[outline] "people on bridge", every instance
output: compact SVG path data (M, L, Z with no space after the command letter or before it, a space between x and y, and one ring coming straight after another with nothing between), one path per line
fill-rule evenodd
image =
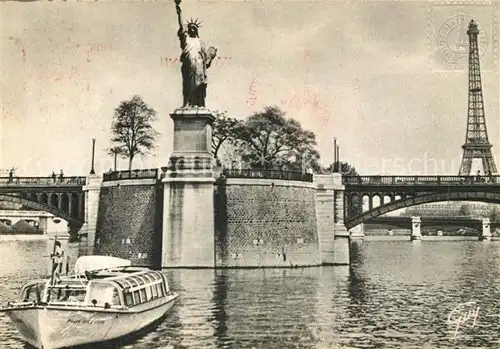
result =
M63 171L61 168L59 178L62 183L64 176L64 175Z
M476 178L476 182L481 182L481 172L479 169L477 172Z
M53 171L51 176L54 182L56 182L56 179L57 177L54 171Z
M14 168L10 169L9 174L9 178L8 182L11 183L13 182L14 169L12 169Z

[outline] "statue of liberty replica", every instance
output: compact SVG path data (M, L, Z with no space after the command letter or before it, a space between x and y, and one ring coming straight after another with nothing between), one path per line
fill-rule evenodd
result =
M183 81L183 107L205 107L205 103L207 84L207 77L206 72L216 55L217 51L214 47L205 48L204 44L199 38L199 30L201 22L192 19L184 25L182 18L182 12L180 6L181 0L175 0L179 26L178 35L180 42L180 46L182 50L181 59L182 65L181 69Z
M200 22L197 20L184 23L181 15L180 0L174 0L179 24L178 36L180 41L183 85L183 105L173 111L170 115L173 121L173 149L165 175L162 180L164 204L163 204L161 263L161 267L215 267L215 262L214 181L215 183L212 148L212 131L215 114L205 107L207 83L206 72L218 52L211 46L207 50L199 38Z

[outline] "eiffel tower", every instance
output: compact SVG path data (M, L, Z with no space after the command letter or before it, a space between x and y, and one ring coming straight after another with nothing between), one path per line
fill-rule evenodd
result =
M492 146L488 139L487 130L485 121L484 106L483 100L478 47L478 37L479 31L475 21L471 19L468 29L467 34L469 38L469 82L468 105L467 126L465 143L462 147L463 151L463 156L459 174L461 176L476 175L471 172L473 159L482 159L483 175L496 175L497 171L491 151Z

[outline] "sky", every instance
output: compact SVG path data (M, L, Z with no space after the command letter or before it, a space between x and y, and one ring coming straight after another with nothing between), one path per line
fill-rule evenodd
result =
M243 119L269 105L277 105L316 134L322 164L333 162L333 137L337 138L341 159L355 166L360 174L458 174L466 128L468 82L467 55L459 52L459 44L468 23L472 17L479 23L482 77L487 127L496 163L500 168L500 108L498 51L499 39L500 4L471 6L441 5L432 2L262 1L182 1L183 16L201 19L200 37L207 45L217 47L219 57L208 71L207 107ZM164 167L172 151L173 123L169 115L182 104L179 42L175 7L172 1L138 2L55 2L4 2L0 3L1 25L1 118L0 169L5 170L15 167L17 176L49 175L62 169L66 175L87 175L90 169L92 138L96 139L96 172L107 172L113 165L113 158L107 154L113 112L120 102L138 94L157 111L158 119L153 126L161 133L154 154L134 160L134 168ZM119 167L126 170L127 160L119 160ZM460 27L460 13L464 19Z

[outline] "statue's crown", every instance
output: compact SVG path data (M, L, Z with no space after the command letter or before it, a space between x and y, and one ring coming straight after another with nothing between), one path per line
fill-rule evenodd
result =
M194 19L190 19L187 23L188 28L189 26L193 26L197 28L197 29L201 27L201 23L203 23L197 19L193 20Z

